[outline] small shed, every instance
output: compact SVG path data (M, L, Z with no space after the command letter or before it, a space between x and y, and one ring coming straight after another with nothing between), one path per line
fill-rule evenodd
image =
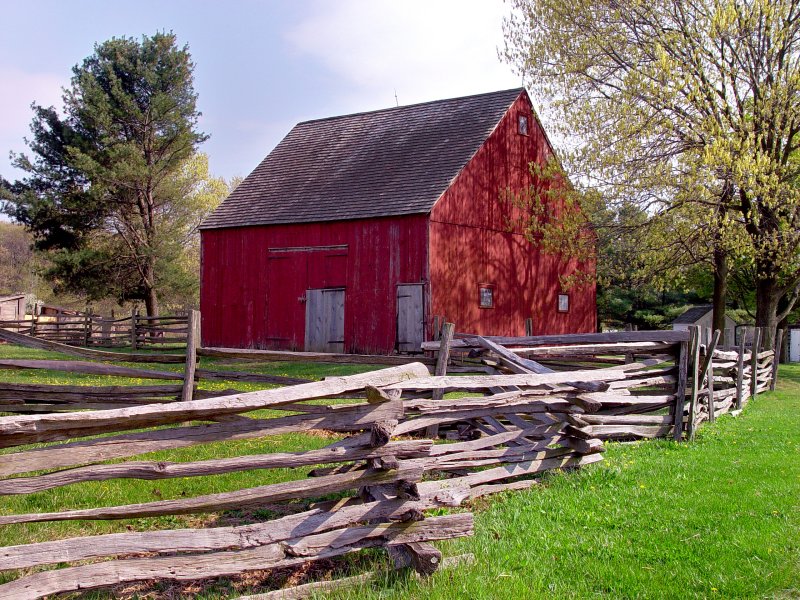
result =
M710 342L710 338L713 321L713 304L706 304L693 307L687 310L673 321L673 330L687 331L689 327L695 325L701 327L701 343L706 344ZM737 322L726 314L725 321L724 336L725 344L728 345L735 343L735 334Z
M524 89L514 89L299 123L201 226L202 243L201 292L203 345L338 352L375 353L419 351L421 343L434 335L434 315L455 322L460 331L501 335L524 335L526 328L537 334L592 332L597 327L594 283L565 284L577 270L593 272L595 264L582 264L565 253L547 253L529 242L520 227L511 227L520 215L504 193L525 193L534 182L529 164L552 159L554 151L532 108L531 100Z
M789 362L800 362L800 324L796 324L789 327L788 332L788 358Z
M13 295L5 296L0 297L0 320L5 321L11 321L23 319L25 315L26 303L24 294L17 294Z

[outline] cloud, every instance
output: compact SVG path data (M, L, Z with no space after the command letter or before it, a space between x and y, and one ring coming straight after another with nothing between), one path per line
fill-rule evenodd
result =
M68 82L65 78L46 73L30 73L12 67L0 65L0 80L3 86L3 92L0 96L0 173L7 177L18 176L22 174L11 168L7 155L10 150L18 152L25 149L23 138L30 133L29 127L33 114L29 106L34 102L44 106L60 106L62 89Z
M310 15L286 34L287 41L299 52L318 60L341 79L340 93L342 105L361 110L395 105L395 89L400 103L405 104L491 91L519 86L521 82L508 66L498 60L498 49L503 45L502 20L510 10L501 0L393 0L339 0L335 2L320 1L312 3ZM322 95L329 90L318 90Z

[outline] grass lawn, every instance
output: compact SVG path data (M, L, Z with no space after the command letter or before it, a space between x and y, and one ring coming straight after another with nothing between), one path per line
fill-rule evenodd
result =
M694 444L657 441L610 445L603 462L577 472L549 475L540 488L493 497L476 506L476 537L441 545L445 555L474 552L475 564L437 573L424 583L407 576L386 575L379 584L342 593L337 598L505 598L519 600L530 598L800 598L800 366L781 366L778 392L759 395L738 418L726 416L701 428Z
M575 598L598 597L621 598L800 598L800 365L782 367L779 391L755 398L738 418L727 416L701 428L694 444L659 441L610 445L603 462L575 472L549 475L536 489L491 497L475 503L476 536L439 545L447 556L469 552L475 554L476 562L438 573L422 583L407 574L389 574L383 554L371 551L339 565L349 574L376 567L388 573L367 586L340 592L336 598ZM28 496L0 498L0 514L83 506L123 504L215 492L299 477L303 474L292 470L272 470L153 482L128 480L86 483ZM123 521L21 525L0 528L0 546L50 538L132 529L179 527L269 516L230 514L170 517ZM298 434L155 453L148 458L184 460L320 447L331 440ZM146 586L91 593L92 598L151 596L218 598L247 592L261 580L255 578L210 583ZM259 368L263 372L309 378L362 371L370 367L272 363ZM100 383L99 378L42 372L0 371L2 380ZM0 346L0 357L52 357L50 353ZM248 390L267 386L215 383L207 386ZM116 383L134 383L117 378Z

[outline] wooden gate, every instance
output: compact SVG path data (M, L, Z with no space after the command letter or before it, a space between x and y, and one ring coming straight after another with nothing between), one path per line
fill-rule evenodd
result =
M399 284L397 288L397 349L401 352L419 352L421 345L424 340L424 284Z
M305 350L311 352L323 352L344 353L344 316L345 290L341 288L328 288L326 289L310 289L306 291L306 317Z

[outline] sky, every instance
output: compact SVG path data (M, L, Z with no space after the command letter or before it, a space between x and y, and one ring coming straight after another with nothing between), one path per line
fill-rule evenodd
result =
M187 44L195 63L195 84L201 116L200 129L211 136L200 149L208 155L213 176L246 176L299 121L518 87L522 81L497 55L503 45L502 21L511 8L501 0L136 0L0 0L0 18L4 23L0 44L0 175L13 180L22 174L11 167L8 153L24 151L32 115L30 104L60 107L63 87L69 85L72 67L91 54L96 43L115 37L139 37L161 31L173 31L181 45Z

